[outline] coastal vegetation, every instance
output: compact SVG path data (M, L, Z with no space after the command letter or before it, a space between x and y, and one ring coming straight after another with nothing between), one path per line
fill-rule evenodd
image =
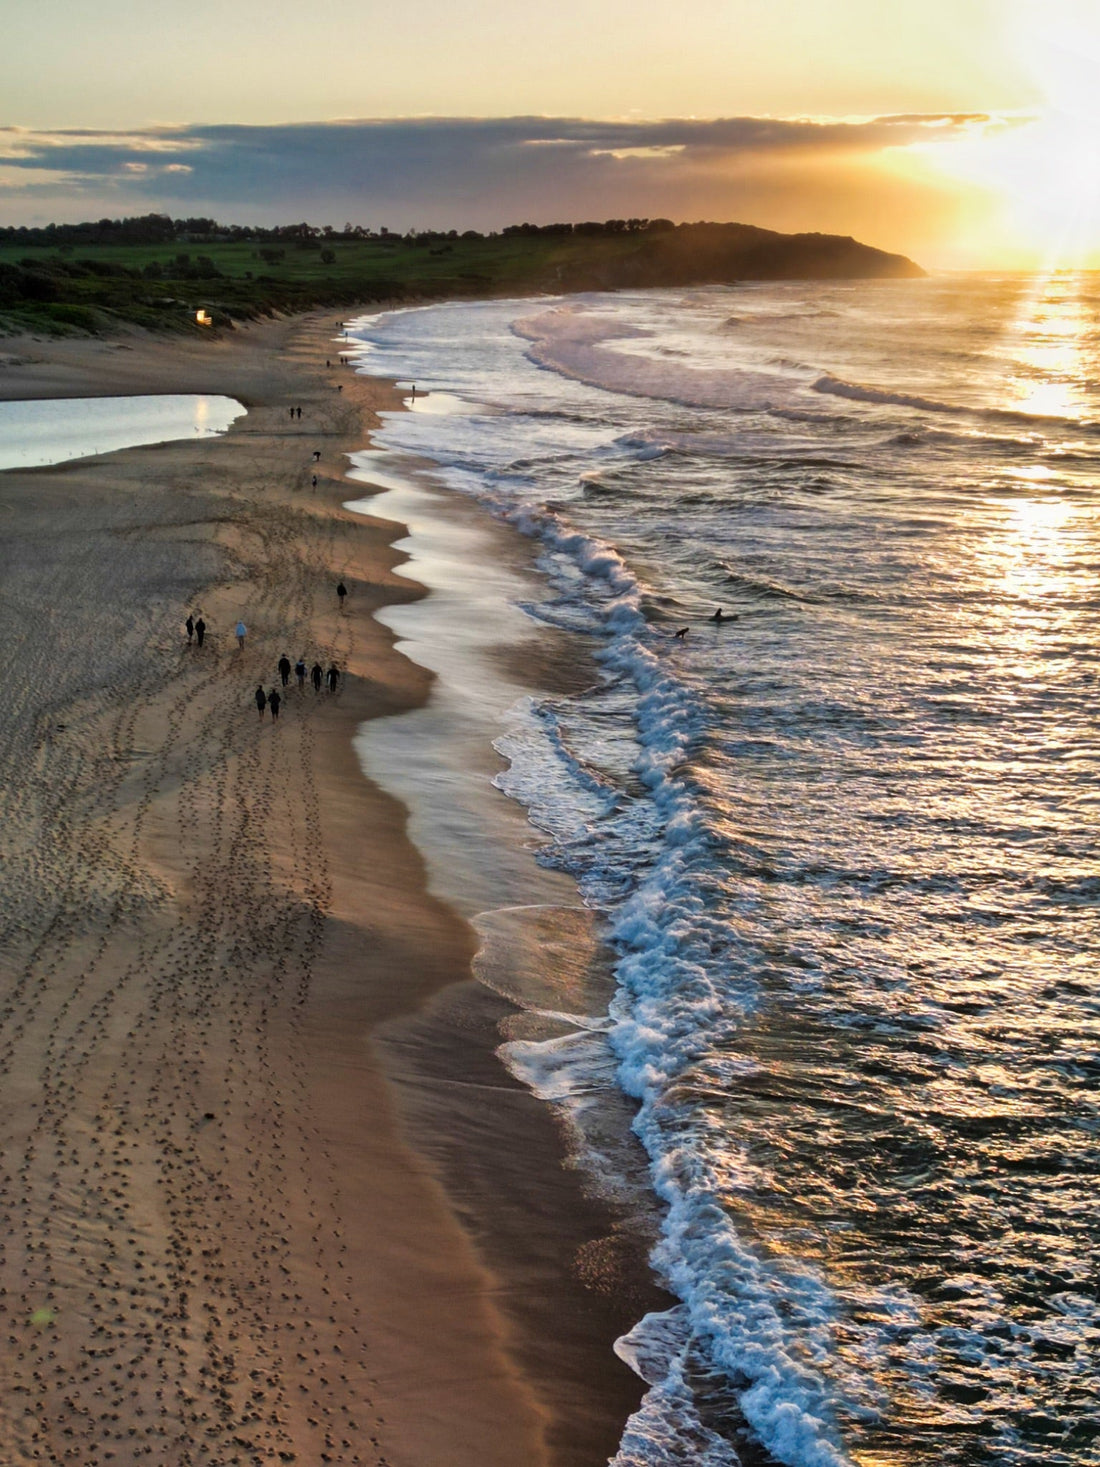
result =
M634 219L508 227L498 232L413 231L403 234L351 225L318 228L305 223L267 228L220 224L209 218L174 219L156 214L94 223L0 228L0 331L101 332L129 323L155 330L202 330L196 315L202 310L214 325L318 307L349 307L381 300L416 300L806 278L902 278L924 273L912 261L837 235L785 234L741 224L675 224L669 220Z

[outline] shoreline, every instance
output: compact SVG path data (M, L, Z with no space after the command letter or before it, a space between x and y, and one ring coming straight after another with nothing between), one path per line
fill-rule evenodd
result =
M11 752L28 766L9 788L4 865L12 930L3 961L7 1085L18 1101L2 1132L8 1231L2 1320L17 1340L0 1438L13 1465L83 1449L87 1462L175 1455L182 1462L307 1460L440 1467L525 1463L583 1467L644 1390L611 1353L607 1311L570 1292L570 1340L586 1342L582 1367L547 1383L556 1351L532 1352L532 1340L555 1311L549 1299L523 1324L508 1298L570 1269L577 1238L610 1222L565 1168L553 1117L491 1056L500 1005L469 979L476 938L468 925L427 892L423 859L407 839L405 808L361 775L352 740L364 720L424 703L431 676L404 658L372 611L424 593L396 571L400 525L343 509L365 486L346 479L345 451L366 447L370 420L401 401L395 387L317 364L338 358L333 313L315 313L208 340L95 343L84 366L72 341L23 377L23 397L224 391L251 410L224 438L153 446L0 477L14 578L28 587L30 616L0 611L0 633L31 692L8 719ZM477 1206L459 1221L436 1160L419 1151L398 1097L392 1043L381 1061L371 1031L423 1008L433 994L454 997L481 1036L470 1055L450 1046L453 1083L488 1085L523 1164L513 1194L543 1175L541 1243L561 1245L559 1258L484 1258ZM336 699L291 696L278 729L249 708L252 680L307 643L350 673ZM214 634L200 656L177 630L195 593ZM480 1136L476 1124L464 1129L489 1185L502 1135ZM353 588L346 614L326 601L339 577ZM251 629L242 654L227 633L241 613ZM286 428L285 409L299 400L305 427ZM17 365L0 372L0 397L11 397ZM309 492L314 445L320 445L319 493ZM586 1430L560 1429L573 1409ZM44 625L62 646L42 646Z

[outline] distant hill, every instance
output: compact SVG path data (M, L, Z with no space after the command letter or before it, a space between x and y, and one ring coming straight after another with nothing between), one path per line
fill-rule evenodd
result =
M346 225L342 231L299 224L268 228L222 225L208 218L179 220L155 215L83 224L0 229L0 330L107 331L127 322L156 330L198 330L196 311L203 309L219 324L319 306L348 307L383 300L416 300L800 279L905 279L925 274L914 262L844 237L814 233L790 235L737 223L675 224L668 220L635 219L509 227L497 233L430 231L401 235Z
M578 259L562 267L561 284L565 289L639 288L747 281L813 279L895 279L924 277L925 272L905 256L888 253L846 237L816 233L786 234L742 224L701 223L681 225L667 231L640 235L633 249L616 254L605 261Z

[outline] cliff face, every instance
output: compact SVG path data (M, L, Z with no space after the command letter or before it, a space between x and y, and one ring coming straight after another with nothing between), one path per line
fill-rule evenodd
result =
M790 235L746 225L703 223L677 226L661 233L641 233L632 248L616 257L571 261L562 267L561 287L572 290L730 283L745 280L846 279L894 279L923 277L925 272L905 256L884 252L846 237L816 233Z

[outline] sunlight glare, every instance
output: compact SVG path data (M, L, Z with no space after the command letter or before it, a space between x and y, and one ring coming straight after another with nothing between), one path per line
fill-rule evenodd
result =
M1043 103L1033 116L1004 116L975 124L963 138L912 144L901 171L935 175L986 196L989 205L983 231L1008 263L1050 269L1059 266L1086 268L1100 264L1100 6L1078 0L1018 0L1005 17L1015 48Z

